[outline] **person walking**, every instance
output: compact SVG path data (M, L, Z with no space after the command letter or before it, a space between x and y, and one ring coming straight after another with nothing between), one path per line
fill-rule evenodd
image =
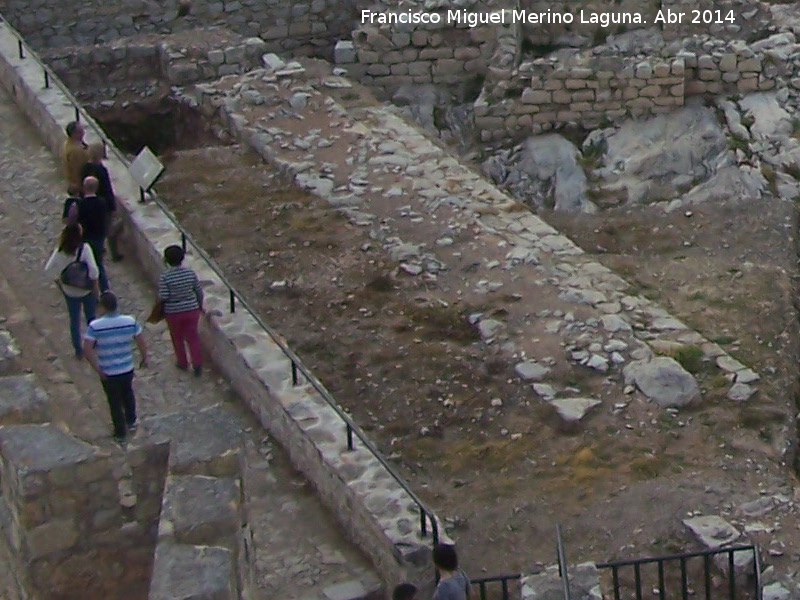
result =
M438 543L433 549L433 562L439 576L439 580L432 600L467 600L470 596L470 580L464 571L459 568L457 555L454 545Z
M198 331L199 319L203 309L203 293L197 276L194 271L182 265L185 254L181 246L171 245L164 250L164 258L167 268L160 276L158 286L158 298L163 304L163 310L168 326L176 358L176 366L183 371L189 368L185 345L188 345L195 376L200 376L202 371L202 353Z
M109 173L102 161L107 158L105 145L101 143L93 143L88 148L88 161L81 168L81 181L85 181L86 177L95 177L98 181L97 195L106 202L107 218L107 237L108 245L113 261L117 262L124 258L118 248L118 239L122 231L122 223L118 216L117 203Z
M74 121L67 124L65 129L67 137L62 148L61 160L62 162L62 172L69 185L80 187L83 181L80 175L82 167L88 160L88 147L84 140L85 130L82 124L78 121Z
M82 308L87 325L95 318L97 297L99 293L98 279L99 273L91 247L83 242L81 226L75 222L64 227L57 247L45 265L45 274L53 277L65 300L69 315L71 340L76 358L81 359L83 355L81 340L80 312ZM78 272L83 271L85 284L81 285L80 276L71 282L79 285L71 285L63 280L72 281L69 277L62 277L63 272L74 263L85 265L85 269L78 265Z
M83 180L83 196L78 203L78 221L83 229L83 240L91 246L99 272L99 282L101 293L110 289L104 263L104 249L108 220L108 210L106 201L97 195L99 183L95 177L89 176Z
M133 386L134 369L133 342L135 341L141 354L140 367L147 367L148 353L141 326L133 316L118 313L118 298L111 292L106 291L100 297L100 308L103 315L91 322L84 337L83 351L89 363L99 376L108 402L113 426L113 435L116 441L123 442L128 432L137 430L136 402Z

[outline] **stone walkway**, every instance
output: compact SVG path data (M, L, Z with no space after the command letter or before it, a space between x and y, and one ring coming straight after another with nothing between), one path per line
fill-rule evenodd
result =
M256 579L263 598L338 599L337 589L358 587L357 581L370 590L378 581L365 559L344 538L336 523L320 504L307 482L292 468L284 454L249 414L242 410L226 382L210 371L198 380L174 368L168 333L163 325L147 325L146 334L151 350L150 367L137 373L136 386L140 416L146 429L151 417L179 412L194 413L199 409L221 404L242 432L248 464L245 476L247 508L256 546ZM57 289L42 276L42 267L53 248L60 226L62 184L57 162L5 92L0 90L0 131L7 142L0 150L0 249L7 260L0 261L0 271L6 280L0 286L24 305L30 326L41 335L19 340L28 365L33 366L43 386L56 401L57 417L67 423L75 434L95 443L107 443L111 430L108 409L97 380L86 363L74 360L69 342L66 311ZM109 265L111 285L120 298L123 311L145 317L155 292L139 275L135 266L127 262Z

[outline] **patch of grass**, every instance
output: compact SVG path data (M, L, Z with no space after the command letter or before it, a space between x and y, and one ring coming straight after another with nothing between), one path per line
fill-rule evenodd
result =
M702 370L703 366L703 352L698 346L689 345L688 346L684 346L674 352L673 357L681 366L692 374L696 374Z
M727 345L732 343L737 340L735 337L728 335L721 335L711 339L713 342L719 345Z
M746 154L750 154L749 153L750 148L747 140L741 137L734 134L730 134L728 138L728 145L729 149L733 152L740 150Z
M741 427L756 430L760 430L771 425L782 424L786 422L790 417L776 409L764 406L749 405L745 405L740 408L738 421Z
M631 460L629 466L632 477L637 480L643 480L657 478L669 465L669 461L662 455L658 456L650 454L645 454Z
M769 189L773 196L777 196L779 195L777 186L778 182L777 172L770 164L763 163L761 167L761 172L768 184Z
M325 220L316 215L306 214L299 214L292 217L287 227L294 232L299 233L317 233L322 232L325 228Z
M590 143L586 148L584 148L578 162L584 169L593 170L600 166L602 157L607 152L607 144L604 140L601 140Z
M784 163L782 166L783 171L795 179L795 180L800 181L800 165L792 163Z

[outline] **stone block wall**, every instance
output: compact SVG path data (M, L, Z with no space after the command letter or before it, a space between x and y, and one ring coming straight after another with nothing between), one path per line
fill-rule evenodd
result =
M496 26L485 26L470 28L466 26L447 24L444 18L440 24L424 24L404 26L384 25L363 25L353 31L352 42L338 43L334 53L334 61L347 69L350 76L371 87L378 96L388 97L401 86L409 84L433 84L451 86L462 84L467 80L485 75L489 61L495 50L497 35Z
M159 528L159 545L156 552L149 598L153 600L168 600L193 591L196 597L232 600L252 597L255 586L252 574L253 553L251 532L244 512L244 501L240 479L190 475L186 476L172 476L167 479Z
M248 71L261 65L261 57L267 48L267 42L257 37L245 38L222 29L214 29L207 31L198 31L189 36L183 35L120 39L108 44L50 49L43 54L53 71L72 91L105 89L111 86L135 87L141 83L162 81L172 85L182 85Z
M79 46L108 43L122 37L153 33L168 34L221 24L244 36L258 36L267 40L271 51L297 53L303 55L330 54L335 39L347 37L356 18L355 0L299 0L295 2L280 0L266 2L259 0L193 0L188 14L179 14L178 0L91 0L55 3L50 0L0 0L0 13L37 49L70 46Z
M605 122L629 116L644 116L670 111L684 104L684 59L660 60L631 59L609 59L589 64L565 65L541 59L520 66L519 77L527 83L517 98L500 99L493 97L492 90L497 87L487 87L475 104L475 122L482 141L488 142L534 135L568 123L576 123L585 127L596 127Z
M151 567L158 513L145 499L150 492L159 500L166 471L166 453L164 448L143 449L135 478L123 458L81 441L53 424L9 425L0 427L0 474L3 502L9 516L6 531L12 546L25 566L37 598L112 596L119 587L144 592Z
M684 61L686 68L686 95L715 94L735 92L743 93L772 90L776 85L777 68L765 68L761 58L744 44L711 52L702 50L694 51L684 50L678 56Z

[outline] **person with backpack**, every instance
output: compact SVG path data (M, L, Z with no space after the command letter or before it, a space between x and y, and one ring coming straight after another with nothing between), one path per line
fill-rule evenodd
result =
M70 323L70 335L76 358L80 360L83 356L81 337L80 314L82 309L88 325L96 317L96 306L99 289L98 281L99 271L91 247L82 241L82 228L77 222L64 227L57 247L45 265L45 274L54 279L66 301Z

